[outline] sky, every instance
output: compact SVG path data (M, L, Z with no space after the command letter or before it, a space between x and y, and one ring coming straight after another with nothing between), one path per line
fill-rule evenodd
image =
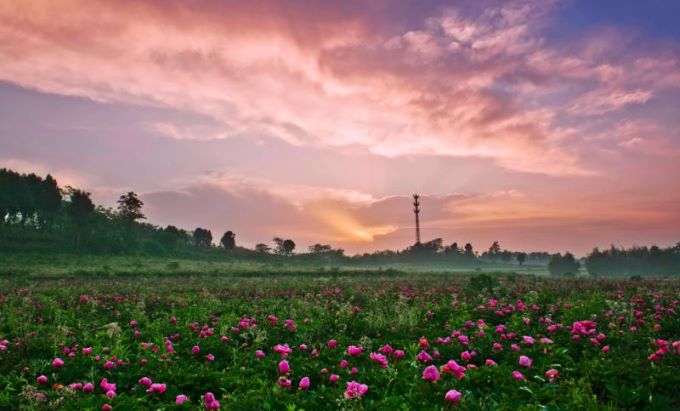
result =
M587 253L594 247L673 244L680 240L680 29L680 1L484 0L471 2L423 0L324 1L158 0L0 0L0 167L55 176L60 183L87 189L98 203L112 207L120 194L131 190L140 193L150 224L210 228L217 239L226 230L234 231L239 245L250 246L277 236L294 239L301 251L313 243L328 243L352 253L405 248L415 241L411 193L421 193L421 228L423 240L441 237L446 244L470 242L481 251L497 240L508 250Z

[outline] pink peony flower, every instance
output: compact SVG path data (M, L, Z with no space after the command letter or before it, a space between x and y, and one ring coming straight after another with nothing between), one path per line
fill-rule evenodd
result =
M359 346L350 345L347 349L347 352L349 356L356 357L360 356L363 350L363 347Z
M550 382L554 382L558 377L559 379L559 371L555 369L549 369L545 374L549 379Z
M142 386L148 387L152 385L152 380L149 378L147 377L143 377L138 380L139 384L144 385Z
M329 377L329 381L332 383L334 383L338 381L339 377L337 374L333 374Z
M390 355L394 352L393 348L389 345L385 344L387 345L383 345L379 350L379 352L385 355Z
M296 326L294 321L292 319L289 319L285 320L284 328L285 328L291 331L295 331L296 330Z
M347 399L360 398L366 394L368 390L368 386L365 384L361 384L355 381L347 382L347 387L344 393L344 397Z
M335 348L337 344L337 341L334 339L329 339L327 343L328 348Z
M456 404L461 401L462 395L459 391L455 390L449 390L445 395L445 399L446 401L451 403Z
M436 366L432 365L426 367L422 375L422 379L428 381L437 383L436 382L440 379L440 375L439 371Z
M112 410L112 406L110 404L106 403L102 405L101 409L104 411L108 411Z
M148 393L152 393L163 394L166 390L166 384L153 383L146 391Z
M394 358L396 359L400 359L404 358L405 354L406 353L402 350L395 350L394 353Z
M522 355L519 359L519 365L520 365L527 368L532 366L533 360L530 358L526 356Z
M194 345L191 350L192 354L196 355L200 353L200 348L198 345Z
M456 379L461 380L465 374L466 368L460 365L454 360L449 360L442 368L442 372L447 373L451 373Z
M282 376L278 378L278 383L281 388L287 388L291 386L292 385L292 381Z
M46 384L48 381L48 377L44 376L46 375L41 375L36 378L36 379L38 383L42 384Z
M108 382L107 378L102 378L102 380L100 382L100 387L104 392L111 391L116 391L116 384L110 383Z
M310 381L311 380L307 377L304 377L300 380L299 385L299 389L305 391L309 389L311 384Z
M512 372L512 377L518 380L526 380L526 379L522 373L516 370Z
M280 373L283 374L288 374L290 371L290 366L288 362L289 361L283 360L279 362L278 367Z
M55 368L60 368L64 366L64 362L61 358L57 357L52 362L52 366Z
M116 392L114 390L110 390L105 393L105 394L107 398L111 399L115 397L116 396Z
M370 359L374 361L379 364L382 368L386 368L388 365L388 361L386 357L384 355L372 352L371 354L370 352Z
M282 358L286 358L287 356L293 352L293 350L287 345L289 344L280 345L282 344L277 344L274 348L274 352L280 354Z
M485 361L485 365L490 366L495 366L498 364L492 359L488 359Z
M86 393L92 393L94 390L94 385L91 383L86 383L85 385L84 383L82 390Z
M88 355L92 353L93 352L93 348L91 347L83 347L81 351L83 355Z
M260 359L260 360L264 358L265 357L265 353L261 350L256 350L255 354L256 358Z
M175 402L177 405L181 405L185 402L189 400L189 399L186 395L180 394L176 396Z
M432 357L425 351L421 351L416 357L417 360L423 363L427 363L432 361Z

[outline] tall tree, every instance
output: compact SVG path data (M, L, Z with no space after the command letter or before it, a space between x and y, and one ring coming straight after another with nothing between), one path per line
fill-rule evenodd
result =
M290 239L286 239L283 243L282 245L284 254L287 255L291 255L295 249L296 245L294 241Z
M123 220L129 223L135 223L137 220L146 219L145 215L142 212L143 202L139 199L137 194L133 192L128 192L128 193L121 195L118 201L118 214Z
M95 206L91 199L91 193L77 189L69 188L69 202L67 210L69 215L76 224L81 225L85 224L92 213L95 209Z
M221 246L226 250L231 250L235 248L235 235L236 234L231 231L226 231L228 232L225 232L220 241Z
M208 247L212 245L212 234L210 230L201 228L199 227L194 230L193 235L194 241L196 245L204 247Z
M90 197L90 193L77 189L69 188L69 202L67 210L70 217L75 224L75 245L76 249L80 249L81 240L86 230L91 217L95 209L95 206Z
M527 253L523 252L519 252L516 257L518 262L520 266L524 263L527 257Z
M56 180L52 176L48 174L42 182L41 193L39 204L39 208L44 225L51 226L56 214L61 207L62 197L62 193Z
M285 239L278 237L273 237L273 241L275 244L275 249L274 249L277 254L284 255L290 255L295 248L296 244L290 239Z

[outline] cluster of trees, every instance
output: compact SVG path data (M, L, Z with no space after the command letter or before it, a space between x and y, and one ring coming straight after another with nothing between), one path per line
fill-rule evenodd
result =
M609 249L602 251L596 248L585 258L585 266L590 274L601 276L615 276L626 275L649 276L668 275L680 273L680 242L673 247L661 248L657 246L647 247L617 248L613 246Z
M22 174L6 169L0 169L0 249L7 251L66 251L119 254L128 253L181 256L205 256L263 259L293 258L297 261L328 264L386 265L396 263L418 263L472 266L490 263L535 264L546 265L553 275L577 275L582 265L571 253L553 255L546 252L515 252L502 249L498 241L494 241L488 249L482 253L476 252L470 242L460 247L457 242L447 245L439 238L415 244L401 251L386 250L347 257L342 249L335 249L329 244L314 244L304 253L293 254L297 244L291 239L274 236L272 246L260 242L253 250L237 246L235 233L230 230L223 233L216 247L211 230L199 227L192 231L187 231L172 225L163 228L144 222L143 202L135 192L128 192L120 196L115 209L96 206L88 192L70 187L61 188L50 174L43 178L35 174ZM596 249L585 258L584 264L589 273L596 275L662 275L680 273L680 242L676 246L664 249L655 246L624 249L613 247L604 251Z
M0 169L0 214L4 217L0 224L14 223L33 224L43 227L52 225L61 206L62 192L58 186L57 182L52 176L48 175L43 179L35 174L22 174L6 169Z
M548 270L552 275L571 276L576 276L578 273L581 265L574 256L574 255L568 252L563 255L559 253L552 256L549 261L548 266Z
M120 254L125 253L141 253L157 255L172 255L191 254L212 247L212 235L210 231L202 228L189 232L170 225L163 228L143 222L146 218L143 212L144 202L132 191L120 196L115 209L96 206L88 192L71 187L60 188L56 180L50 174L43 178L35 174L22 174L6 169L0 169L0 246L6 251L36 250L47 251L67 251ZM235 234L227 230L220 242L225 249L235 249Z

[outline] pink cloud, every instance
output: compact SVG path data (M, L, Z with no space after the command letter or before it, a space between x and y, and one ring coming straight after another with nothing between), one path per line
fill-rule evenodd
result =
M207 115L221 123L223 131L178 130L164 122L159 131L174 138L226 138L238 132L269 133L296 145L363 146L375 154L388 156L435 155L491 158L501 166L512 170L557 175L587 175L593 172L581 164L577 151L560 143L564 131L551 120L559 106L531 107L537 92L525 93L524 84L506 84L509 92L498 92L499 83L510 77L528 77L534 55L553 53L537 32L552 4L506 3L473 16L451 9L422 21L420 30L409 30L392 37L370 30L374 21L354 11L319 5L312 8L286 7L272 3L232 3L206 2L203 8L166 7L154 1L127 3L70 0L68 4L27 1L11 2L0 9L1 34L0 55L6 63L0 70L1 79L47 92L88 97L100 101L166 106Z

